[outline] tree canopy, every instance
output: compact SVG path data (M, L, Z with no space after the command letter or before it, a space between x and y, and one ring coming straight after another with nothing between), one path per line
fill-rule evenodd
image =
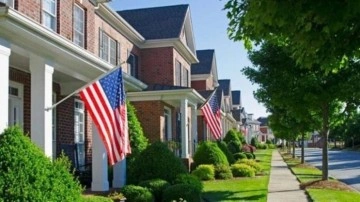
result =
M312 68L316 64L327 70L335 70L346 65L347 60L359 57L360 37L360 1L341 1L337 0L319 1L310 0L292 1L264 0L228 0L225 6L225 10L230 21L228 31L230 38L236 41L241 40L245 42L245 46L250 49L252 43L258 44L264 41L280 44L287 44L294 59L304 67Z

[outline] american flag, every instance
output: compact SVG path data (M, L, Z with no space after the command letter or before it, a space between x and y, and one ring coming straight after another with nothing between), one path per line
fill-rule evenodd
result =
M216 140L220 138L222 133L221 118L220 106L219 106L217 94L216 92L217 90L215 89L210 97L206 102L201 108L201 110L204 116L207 126L210 130L210 131Z
M84 103L91 117L99 132L100 137L105 146L108 155L109 163L113 165L124 158L127 154L131 152L128 133L127 112L125 98L124 86L122 78L122 70L118 67L117 69L91 84L80 92L80 96Z

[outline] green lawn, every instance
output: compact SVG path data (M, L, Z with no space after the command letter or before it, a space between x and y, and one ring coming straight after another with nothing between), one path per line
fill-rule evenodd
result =
M358 192L346 191L342 191L324 188L320 189L316 189L310 188L306 190L314 202L355 202L360 201L360 195ZM303 165L300 165L300 159L292 159L290 155L282 154L285 161L296 176L301 183L303 183L317 180L321 180L322 176L321 170L307 164ZM336 181L335 178L331 180Z
M261 201L265 202L267 199L267 190L269 179L269 173L271 165L271 158L273 150L258 150L255 154L257 159L263 168L266 175L262 176L258 176L253 178L239 178L228 180L220 180L210 181L204 182L204 186L203 197L209 201L217 202L220 201L226 202L227 201Z

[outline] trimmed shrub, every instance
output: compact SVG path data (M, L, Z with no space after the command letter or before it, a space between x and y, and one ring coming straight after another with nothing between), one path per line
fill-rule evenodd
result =
M268 139L266 140L266 144L272 144L272 141Z
M128 175L127 176L127 181L128 183L132 183L137 180L130 178L136 174L132 174L134 166L133 164L134 164L135 159L139 156L142 151L146 149L149 144L147 139L144 134L143 129L138 119L136 114L136 110L134 107L130 102L126 102L127 106L127 107L128 129L131 148L131 154L127 156L126 160L127 160L126 166ZM112 179L112 166L110 167L111 171L109 175L109 179ZM111 182L112 180L108 181Z
M196 176L189 174L179 174L174 181L173 184L190 184L194 186L199 192L202 192L203 188L203 184Z
M265 149L263 150L268 149L268 145L263 143L260 143L258 148L261 149Z
M253 157L253 159L256 159L256 157L255 153L251 153Z
M236 164L245 164L253 168L254 168L254 169L256 173L262 171L261 165L255 161L253 160L247 159L244 159L236 161Z
M230 129L226 134L223 140L227 143L232 142L232 141L239 145L241 145L241 141L239 137L239 135L237 131L233 129Z
M240 152L235 154L234 155L235 160L246 159L247 159L247 156L243 153Z
M177 184L173 185L164 190L163 197L163 202L168 202L177 201L180 199L190 202L201 202L201 192L198 191L193 185L189 184Z
M155 201L161 201L162 199L162 194L165 189L171 185L166 181L161 179L152 179L154 180L149 180L140 182L139 185L139 186L144 187L149 189L153 195L155 199Z
M253 137L251 140L251 145L257 148L258 148L260 143L259 142L257 138L258 137Z
M217 141L217 144L218 146L222 151L225 155L229 163L229 164L233 164L235 161L234 157L228 148L226 142L222 141Z
M10 127L0 134L0 199L6 199L6 201L81 201L81 195L82 189L79 183L70 172L70 161L64 156L59 158L53 162L35 145L31 141L28 136L24 136L22 131L17 127Z
M272 144L268 144L268 148L271 149L275 149L276 147L276 145Z
M254 177L255 175L255 170L251 167L247 165L243 164L234 164L231 166L231 170L234 177Z
M201 180L214 180L215 178L215 172L214 165L199 165L192 173L193 175L197 177Z
M230 153L235 154L235 153L239 153L241 151L240 147L241 149L241 143L240 145L238 144L234 141L230 141L227 145L227 147L230 152Z
M247 152L243 153L246 155L247 159L254 159L254 157L252 153Z
M232 172L229 166L225 165L216 165L215 168L215 178L218 179L229 179L233 178Z
M186 169L180 158L176 157L168 148L165 144L160 142L157 142L152 144L141 153L138 158L135 159L134 164L133 171L129 174L133 175L130 177L136 182L160 178L169 182L171 182L175 179L177 175L183 173L187 173Z
M225 155L217 145L218 144L208 141L204 141L206 142L202 142L198 147L193 157L195 166L197 166L201 164L211 164L215 165L220 164L229 165L228 161Z
M126 201L129 202L153 202L154 200L154 198L152 194L149 189L139 186L131 185L127 185L122 188L121 189L121 193L126 197Z

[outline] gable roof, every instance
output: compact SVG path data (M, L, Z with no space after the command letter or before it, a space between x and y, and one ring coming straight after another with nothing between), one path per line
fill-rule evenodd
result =
M260 126L268 126L268 118L266 117L260 117L257 119L260 123Z
M171 6L159 7L136 9L130 10L116 11L122 17L143 36L146 40L153 39L162 39L177 38L180 36L181 32L185 19L186 14L189 7L189 5L175 5Z
M231 91L232 97L232 101L233 105L241 105L241 91Z
M219 85L219 89L220 87L223 91L225 96L230 96L230 79L221 79L223 80L218 80Z
M213 60L214 54L214 50L212 49L208 49L210 50L197 50L196 53L199 63L191 65L191 75L200 74L210 74L211 72Z

